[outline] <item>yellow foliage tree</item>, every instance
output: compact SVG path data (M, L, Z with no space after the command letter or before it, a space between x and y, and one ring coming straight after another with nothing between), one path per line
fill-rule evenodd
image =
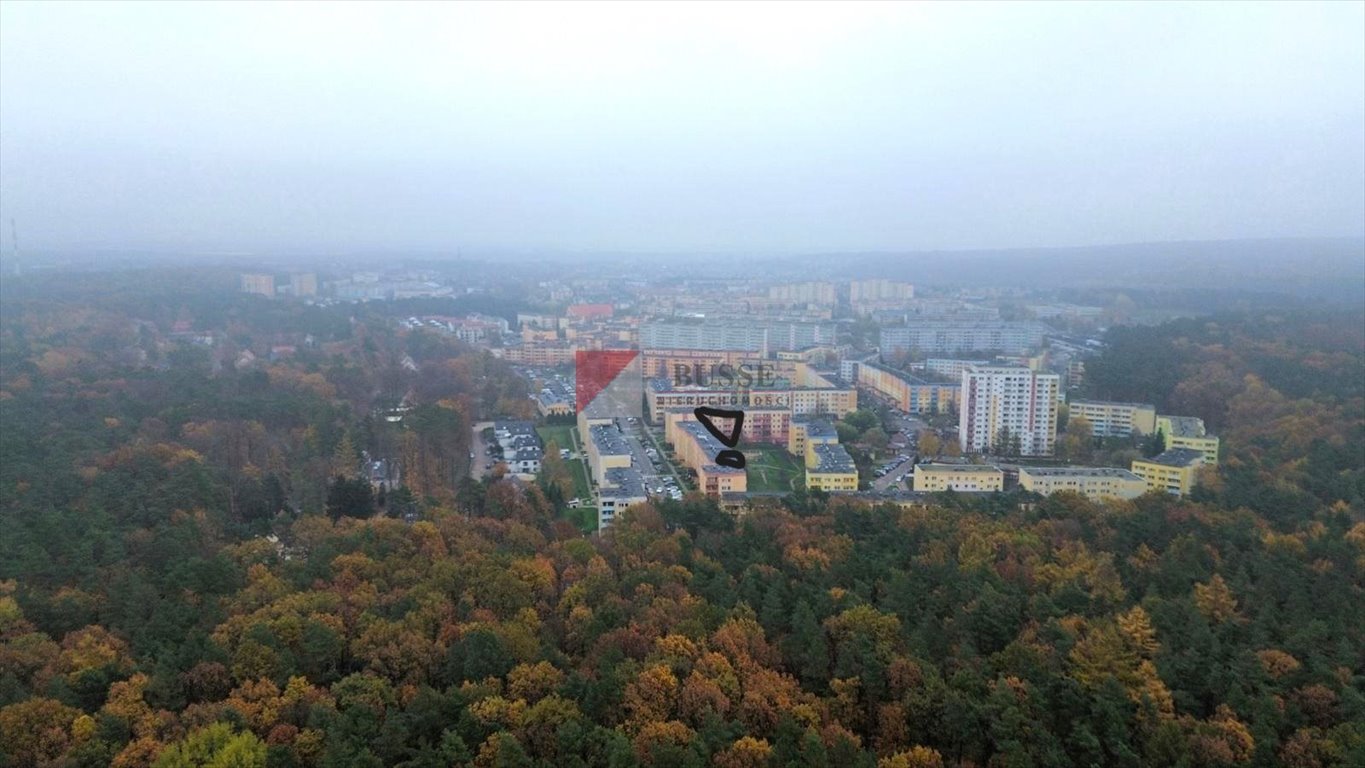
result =
M1220 574L1214 574L1207 584L1195 584L1193 592L1196 605L1206 618L1215 623L1222 623L1238 617L1238 603L1232 591Z
M744 736L725 749L717 753L713 761L716 768L765 768L771 758L772 750L770 744L765 740Z
M1149 616L1141 606L1136 606L1118 617L1118 624L1124 636L1134 649L1145 658L1153 658L1160 647L1155 631L1151 624Z
M943 768L945 764L941 754L936 750L923 746L914 746L910 750L899 752L893 755L878 760L877 768Z

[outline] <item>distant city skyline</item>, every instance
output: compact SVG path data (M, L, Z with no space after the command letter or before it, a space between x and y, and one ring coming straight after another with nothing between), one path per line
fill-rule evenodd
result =
M800 254L1071 247L1171 241L1362 236L1365 224L1365 3L966 4L878 3L161 4L8 2L0 8L0 252L11 252L10 219L26 252L97 249L179 252L197 255L389 251L552 254L674 253Z

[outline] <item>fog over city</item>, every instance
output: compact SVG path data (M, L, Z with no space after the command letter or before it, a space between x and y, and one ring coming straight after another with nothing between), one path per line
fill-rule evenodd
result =
M1272 238L1360 238L1365 229L1365 5L1358 3L1171 4L477 4L6 4L0 7L0 210L8 253L12 218L24 251L133 250L202 254L357 253L370 249L472 254L633 252L786 254L1081 246L1137 242Z
M0 2L0 768L996 768L1365 766L1365 2L307 2Z

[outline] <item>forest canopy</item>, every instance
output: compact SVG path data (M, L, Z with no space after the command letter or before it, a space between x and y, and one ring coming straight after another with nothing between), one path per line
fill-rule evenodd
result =
M1087 367L1091 396L1149 402L1201 418L1223 438L1227 458L1195 495L1097 503L1075 495L937 503L911 508L801 492L733 519L700 495L634 507L602 536L583 536L540 484L464 474L472 424L527 413L526 383L496 358L450 339L405 329L367 305L308 306L270 302L186 280L183 293L129 279L89 301L94 285L6 295L0 318L0 766L649 766L930 768L936 766L1320 766L1365 764L1365 322L1360 313L1221 316L1110 331L1107 349ZM364 457L400 457L405 468L404 515L353 474ZM401 401L412 408L399 424L377 416Z

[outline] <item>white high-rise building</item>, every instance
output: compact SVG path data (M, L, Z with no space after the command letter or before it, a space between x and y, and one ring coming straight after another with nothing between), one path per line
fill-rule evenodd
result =
M1054 374L1040 374L1023 367L995 366L974 366L962 372L959 411L959 440L963 453L978 453L1017 454L1023 456L1044 456L1053 454L1055 445L1060 377Z

